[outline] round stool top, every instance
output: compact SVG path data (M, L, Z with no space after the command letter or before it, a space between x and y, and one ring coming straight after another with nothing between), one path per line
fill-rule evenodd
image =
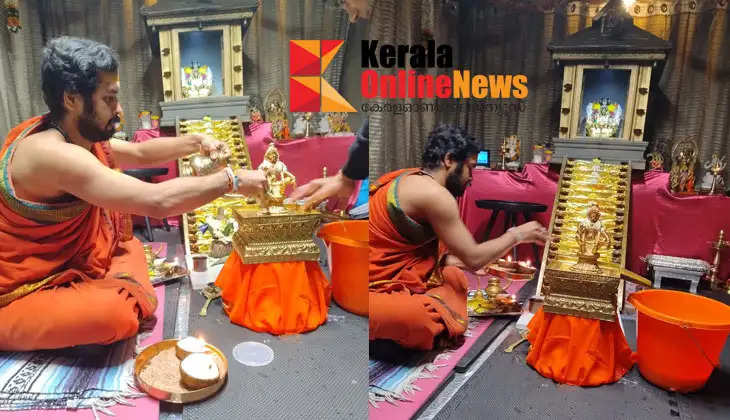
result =
M542 212L547 210L547 206L543 204L526 202L507 201L497 200L475 200L476 205L478 208L494 210L501 210L511 212Z

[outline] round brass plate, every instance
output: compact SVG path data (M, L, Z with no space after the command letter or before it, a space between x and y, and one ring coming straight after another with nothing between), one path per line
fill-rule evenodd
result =
M177 344L178 339L170 339L161 341L148 347L139 354L135 360L134 370L135 378L139 388L155 399L175 403L187 403L202 400L211 396L217 392L223 385L227 379L228 363L227 359L223 353L213 345L206 344L213 355L217 357L217 363L219 367L220 375L218 382L207 387L201 389L182 392L175 392L156 388L153 384L146 383L141 379L140 375L145 366L158 354L164 350L173 347Z

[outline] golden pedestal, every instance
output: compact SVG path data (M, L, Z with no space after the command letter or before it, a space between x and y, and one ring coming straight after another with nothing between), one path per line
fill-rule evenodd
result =
M242 209L234 209L234 215L238 223L239 227L233 238L234 247L244 264L251 264L296 261L317 261L320 254L320 249L313 240L313 236L321 221L321 214L315 211L305 212L290 209L287 213L269 214L263 214L260 210Z
M613 321L616 315L617 299L617 293L621 283L620 272L616 270L610 270L599 273L571 272L569 267L555 264L545 269L545 279L543 283L543 292L546 293L544 305L544 311L549 312L603 320L608 321Z

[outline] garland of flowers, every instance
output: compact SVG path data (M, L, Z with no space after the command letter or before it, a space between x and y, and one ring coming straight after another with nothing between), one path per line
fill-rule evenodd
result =
M20 20L19 11L17 5L16 0L5 0L5 6L7 11L6 26L10 32L15 33L19 32L22 28L20 24Z

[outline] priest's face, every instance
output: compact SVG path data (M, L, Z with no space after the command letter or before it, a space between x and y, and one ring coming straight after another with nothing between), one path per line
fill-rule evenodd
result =
M470 156L465 161L457 162L447 170L447 177L445 186L454 197L458 197L462 196L467 186L471 183L472 177L472 171L476 164L476 156Z
M122 107L118 100L119 84L117 73L100 72L98 76L98 82L97 87L91 96L90 100L85 99L82 113L78 116L77 125L80 134L89 141L94 142L108 141L117 130L121 121Z

